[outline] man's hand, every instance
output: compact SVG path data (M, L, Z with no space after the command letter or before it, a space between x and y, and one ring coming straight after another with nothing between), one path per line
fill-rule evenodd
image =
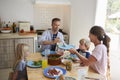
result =
M56 38L55 38L53 42L55 43L53 44L60 42L60 38L58 37Z

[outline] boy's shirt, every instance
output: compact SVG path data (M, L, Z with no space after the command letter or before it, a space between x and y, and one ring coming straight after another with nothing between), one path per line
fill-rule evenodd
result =
M87 58L91 57L90 56L90 53L88 52L83 52L82 50L78 49L77 50L79 53Z

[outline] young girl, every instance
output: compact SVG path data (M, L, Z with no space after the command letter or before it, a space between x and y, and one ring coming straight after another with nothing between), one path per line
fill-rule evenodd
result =
M82 62L83 65L88 66L88 65L98 73L104 76L105 77L106 76L107 66L107 60L108 56L107 56L109 52L109 46L110 38L105 34L107 33L105 33L103 28L99 26L94 26L90 29L89 36L90 39L92 43L93 42L95 46L94 50L92 52L92 56L91 54L89 58L86 58L79 54L76 50L72 49L70 49L70 52L75 54L79 57Z
M22 44L18 44L17 46L16 53L15 58L16 56L16 60L14 64L13 69L14 71L13 80L27 80L26 70L25 66L26 68L26 61L25 60L29 53L29 46L26 44L20 43Z

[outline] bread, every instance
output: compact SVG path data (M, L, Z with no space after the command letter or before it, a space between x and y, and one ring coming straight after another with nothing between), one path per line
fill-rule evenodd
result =
M65 80L64 76L62 74L59 76L59 80Z

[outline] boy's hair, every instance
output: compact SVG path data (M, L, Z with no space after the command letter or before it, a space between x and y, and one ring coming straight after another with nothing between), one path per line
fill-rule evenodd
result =
M86 39L80 39L79 43L81 44L85 44L85 46L87 49L88 51L90 47L90 41Z
M24 53L27 51L29 51L29 45L22 43L21 43L17 45L15 56L15 62L13 66L13 69L15 69L18 64L24 57Z

